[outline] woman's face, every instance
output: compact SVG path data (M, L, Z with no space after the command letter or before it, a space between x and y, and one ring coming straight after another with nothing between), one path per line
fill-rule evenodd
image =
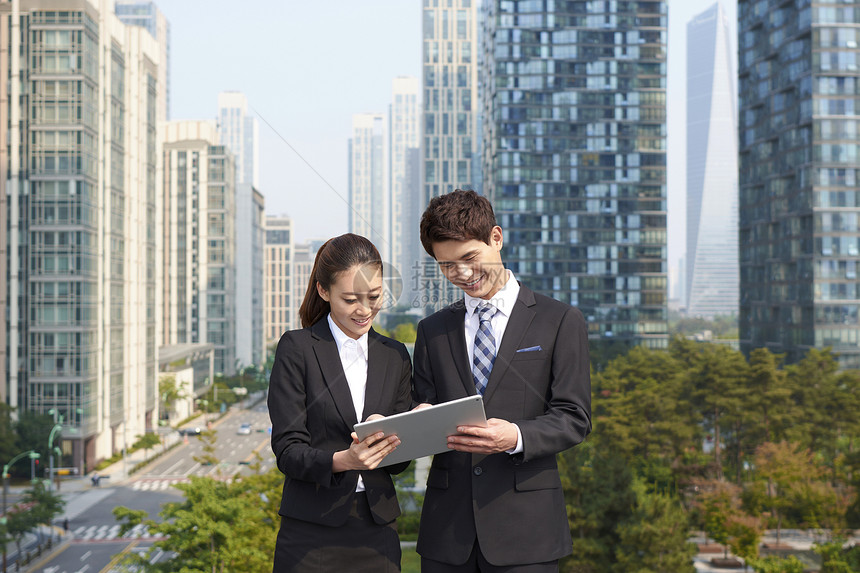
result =
M381 308L383 300L383 285L381 268L377 265L358 265L338 274L335 281L327 292L318 282L316 286L321 297L330 303L332 319L341 330L353 339L357 339L369 331L373 320Z

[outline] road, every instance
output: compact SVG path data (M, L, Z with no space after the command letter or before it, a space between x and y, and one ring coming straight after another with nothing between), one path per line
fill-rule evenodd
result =
M65 513L54 523L61 527L64 517L69 517L73 541L57 552L30 567L28 571L42 573L117 573L121 571L118 564L122 556L132 551L145 554L155 540L141 528L137 528L120 537L119 526L112 514L113 507L120 506L146 511L150 517L157 520L162 503L182 500L182 493L173 486L178 483L187 482L191 476L207 476L217 479L227 479L237 472L250 473L252 469L240 462L252 462L258 451L265 471L272 465L274 458L268 446L270 425L266 405L262 403L249 410L238 410L231 412L215 425L216 438L214 444L218 464L205 465L193 459L203 455L204 440L197 436L189 436L186 444L181 445L163 456L122 484L111 484L110 479L102 480L102 486L71 495ZM236 435L241 423L252 423L252 432L248 435ZM157 550L149 559L155 563L170 557Z
M215 457L221 462L211 466L204 465L193 458L204 456L204 436L187 436L187 445L176 449L148 466L145 471L136 474L136 490L165 489L174 483L185 481L192 475L215 477L232 476L237 468L248 474L250 470L239 463L253 461L254 457L253 452L258 451L265 469L269 468L275 459L269 448L269 437L268 430L270 426L267 407L264 402L251 409L232 412L216 425ZM237 435L237 430L242 423L251 423L252 430L250 435Z

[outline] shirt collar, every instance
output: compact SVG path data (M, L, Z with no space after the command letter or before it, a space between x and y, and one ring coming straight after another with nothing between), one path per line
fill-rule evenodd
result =
M358 340L354 339L345 334L333 320L330 312L327 316L328 323L338 348L340 354L345 344L349 341L353 341L357 343L357 346L360 350L363 357L368 358L368 333L364 333Z
M509 318L517 300L520 288L519 284L510 270L506 269L508 277L506 282L503 286L492 298L487 301L492 305L500 312ZM466 308L467 317L471 318L479 304L486 301L483 299L474 297L464 292L464 300Z

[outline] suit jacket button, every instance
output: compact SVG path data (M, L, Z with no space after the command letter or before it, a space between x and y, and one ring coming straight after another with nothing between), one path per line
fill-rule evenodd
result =
M474 475L476 476L480 476L483 472L482 467L478 466L476 466L473 470Z

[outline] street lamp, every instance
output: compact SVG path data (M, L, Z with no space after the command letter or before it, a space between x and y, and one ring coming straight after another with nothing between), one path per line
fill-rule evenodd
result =
M7 496L8 492L8 480L9 476L8 471L11 466L18 460L28 456L31 461L31 482L35 482L35 460L40 459L40 454L31 450L16 455L8 464L3 465L2 475L3 483L2 506L2 525L6 525ZM3 571L6 572L7 562L7 552L5 540L2 544L2 555Z
M49 483L48 488L51 492L53 488L54 472L54 452L56 451L58 458L61 456L61 451L57 448L53 446L53 442L54 436L62 431L63 415L59 414L59 420L57 423L57 411L51 408L48 413L55 416L55 424L50 433L48 441L49 463Z
M5 517L7 505L8 481L9 476L8 471L11 466L17 461L27 456L29 456L31 460L31 481L35 481L35 468L34 466L35 460L40 458L40 454L33 450L29 450L15 456L9 463L4 465L2 470L3 488L3 514Z

